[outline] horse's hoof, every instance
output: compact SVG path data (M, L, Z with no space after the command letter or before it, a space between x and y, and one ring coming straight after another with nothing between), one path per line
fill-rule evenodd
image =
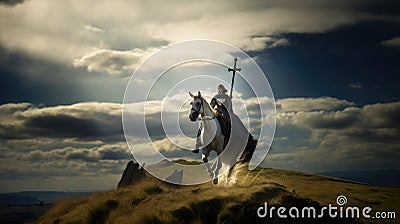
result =
M199 153L199 149L194 149L196 150L192 150L192 152L198 154Z
M213 184L216 185L218 184L218 178L214 178L216 179L213 179Z

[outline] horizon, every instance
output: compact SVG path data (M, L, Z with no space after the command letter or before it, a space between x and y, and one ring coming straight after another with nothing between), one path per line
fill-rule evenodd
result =
M342 179L364 183L372 186L376 186L394 188L400 188L400 181L395 179L390 182L390 184L386 183L378 182L381 184L372 184L366 181L361 181L353 176L343 176L339 173L347 173L358 172L367 173L371 172L392 171L399 171L400 169L386 169L364 170L335 170L331 171L309 172L296 170L284 169L280 169L281 170L309 173ZM118 179L113 188L95 189L76 189L58 190L59 189L47 190L42 189L32 190L28 189L15 191L0 191L0 194L4 194L21 193L28 192L37 193L44 192L67 193L78 193L103 192L111 190L116 189ZM272 167L260 167L268 169ZM119 181L122 176L122 171L119 179ZM191 161L189 160L182 159L186 161ZM136 160L132 159L134 162ZM271 169L276 169L275 167ZM397 174L399 173L394 173Z

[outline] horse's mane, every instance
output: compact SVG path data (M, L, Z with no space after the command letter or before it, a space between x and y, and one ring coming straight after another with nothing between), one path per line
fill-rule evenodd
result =
M225 109L223 110L227 110L224 104L220 102L215 98L212 98L211 103L210 101L210 106L211 108L215 107L216 104L219 108ZM214 114L217 114L218 112L218 111L213 109Z
M208 105L213 114L213 116L217 116L218 115L218 111L213 108L204 97L201 96L202 101L203 99L203 105L204 103ZM214 98L213 97L210 103L214 101L212 100L217 100Z

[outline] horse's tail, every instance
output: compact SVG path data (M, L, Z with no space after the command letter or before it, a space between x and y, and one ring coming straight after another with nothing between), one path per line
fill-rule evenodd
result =
M249 162L251 159L254 153L255 149L257 145L258 140L254 139L252 135L249 132L249 135L247 143L245 148L238 160L229 170L228 177L232 174L233 169L238 165L244 165L244 164Z
M238 162L241 163L246 163L250 161L253 155L258 142L257 140L253 138L253 137L249 132L248 140L245 148L243 152L239 158Z

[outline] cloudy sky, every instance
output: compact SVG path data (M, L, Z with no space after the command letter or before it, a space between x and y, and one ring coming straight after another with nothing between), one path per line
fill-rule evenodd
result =
M398 88L400 69L400 5L391 0L377 1L354 0L337 2L320 0L295 1L102 1L0 0L0 191L81 189L86 190L100 190L114 187L127 161L132 158L124 139L121 122L121 105L125 89L131 75L144 59L154 52L170 44L189 39L214 39L234 45L247 52L260 65L270 82L277 103L277 130L271 151L264 162L264 166L313 172L339 170L400 168L400 98ZM174 155L175 149L160 138L158 143L166 147L165 152ZM137 136L137 144L141 145L140 136Z

